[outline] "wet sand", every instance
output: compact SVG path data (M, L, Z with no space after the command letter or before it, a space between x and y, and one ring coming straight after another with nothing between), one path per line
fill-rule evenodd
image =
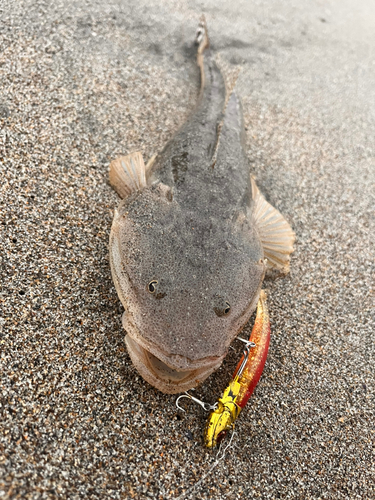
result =
M374 441L374 195L375 77L373 28L375 8L364 0L309 4L270 2L155 2L144 1L78 2L6 1L0 5L0 256L2 268L0 307L0 498L45 499L59 498L80 499L198 499L277 498L330 499L375 498ZM120 304L111 280L108 256L108 237L117 197L108 184L108 164L114 157L140 149L147 159L157 152L185 120L198 97L198 76L192 43L201 11L206 13L212 45L230 66L243 68L237 87L243 101L250 167L267 199L287 217L297 234L290 277L267 284L272 325L270 352L261 381L238 421L231 445L221 462L201 445L206 415L199 407L185 402L187 413L177 413L174 396L165 395L148 385L134 370L125 347ZM238 344L222 365L194 394L213 403L227 384L240 356Z

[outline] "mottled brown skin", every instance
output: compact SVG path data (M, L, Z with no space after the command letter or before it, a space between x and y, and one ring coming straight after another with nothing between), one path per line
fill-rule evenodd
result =
M127 334L127 344L134 363L144 378L165 393L178 393L197 385L220 365L226 354L230 343L247 322L256 305L265 271L263 249L252 216L252 199L248 160L245 156L243 142L244 133L240 103L234 91L225 107L226 92L223 76L208 51L204 64L205 82L198 104L191 117L157 157L149 174L148 187L131 195L121 203L112 228L110 247L112 271L117 290L126 310L123 321ZM153 356L161 360L161 371L154 367L160 366ZM151 281L158 281L151 287L153 294L148 287Z

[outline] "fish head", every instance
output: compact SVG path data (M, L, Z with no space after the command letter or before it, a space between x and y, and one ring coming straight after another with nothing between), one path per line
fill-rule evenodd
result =
M110 256L112 275L119 296L124 308L123 325L127 333L125 340L133 363L144 379L165 393L179 393L196 386L219 367L226 355L230 343L247 322L256 305L265 271L262 246L250 219L241 214L233 219L183 208L173 196L171 188L159 182L123 200L115 214L110 237Z

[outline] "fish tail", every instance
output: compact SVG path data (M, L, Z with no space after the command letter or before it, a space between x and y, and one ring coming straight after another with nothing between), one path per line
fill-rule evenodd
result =
M197 55L197 63L200 69L201 77L201 93L203 89L205 84L204 60L204 56L203 55L205 50L209 48L210 45L209 40L206 20L204 15L202 15L200 21L199 25L197 29L195 41L198 46Z
M233 70L217 57L213 58L210 53L210 44L205 16L202 14L196 34L196 44L198 45L197 56L197 63L200 69L201 78L200 97L202 97L205 89L206 79L206 73L215 73L221 75L216 80L216 85L221 88L224 83L224 101L219 120L216 125L216 140L210 164L212 168L215 166L220 144L221 132L223 127L225 114L229 101L234 89L240 70L239 68ZM207 79L207 84L210 82Z
M198 46L198 53L203 53L204 50L209 47L209 40L207 26L206 20L204 15L202 15L196 32L196 36L195 41Z

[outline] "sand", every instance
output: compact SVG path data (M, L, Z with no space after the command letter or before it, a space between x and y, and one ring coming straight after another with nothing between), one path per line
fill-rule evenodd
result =
M163 1L6 1L0 4L0 243L1 247L0 350L0 499L237 499L242 498L375 499L374 418L374 299L374 193L375 77L373 28L375 7L365 0L333 0L328 3L271 2ZM108 164L116 156L141 149L146 159L154 155L185 120L197 99L198 77L192 42L201 11L206 13L212 45L232 68L242 67L237 91L242 95L251 168L265 197L285 215L296 231L297 241L288 278L268 283L272 333L269 355L261 381L237 423L232 442L221 460L203 448L202 434L207 414L198 406L185 402L186 414L176 410L175 397L162 394L142 380L133 367L125 348L120 305L109 273L108 238L117 197L108 184ZM236 342L221 368L194 392L197 397L213 403L225 387L241 354Z

